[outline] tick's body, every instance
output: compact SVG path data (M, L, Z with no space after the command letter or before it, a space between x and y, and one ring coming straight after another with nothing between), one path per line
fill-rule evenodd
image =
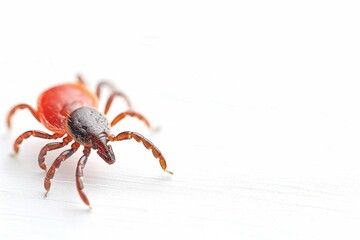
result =
M14 107L9 113L7 119L8 127L10 127L13 114L19 109L28 109L38 121L54 134L50 134L35 130L25 132L16 139L14 145L14 151L18 154L19 146L23 140L31 136L48 139L55 139L63 137L62 142L49 143L42 148L39 154L38 160L39 166L46 171L45 158L47 152L53 150L61 148L73 141L70 149L66 150L59 155L47 172L44 182L44 186L47 194L50 189L51 181L56 171L65 160L78 150L81 145L84 146L83 155L78 162L76 172L76 186L81 198L89 206L89 202L83 190L82 176L85 165L92 149L96 149L98 154L106 163L111 164L115 162L115 157L112 148L107 142L127 140L132 138L139 142L142 142L144 146L152 151L154 157L158 159L163 170L168 173L173 174L166 169L166 162L160 151L148 140L141 135L130 131L123 132L115 136L110 134L110 127L114 125L127 116L135 117L142 121L150 128L149 122L140 114L132 111L123 112L116 116L110 125L105 116L110 107L114 97L119 96L124 98L130 108L130 102L122 92L113 91L108 100L103 114L97 110L101 87L105 85L112 87L109 83L103 82L97 86L96 95L92 94L86 87L80 77L77 83L69 83L56 86L47 90L40 95L38 99L37 110L26 104L20 104Z
M38 109L39 119L40 121L46 128L55 133L64 134L66 133L66 123L68 115L78 108L83 107L87 107L98 108L98 98L93 94L82 84L77 84L69 83L50 88L44 92L39 96L37 105Z

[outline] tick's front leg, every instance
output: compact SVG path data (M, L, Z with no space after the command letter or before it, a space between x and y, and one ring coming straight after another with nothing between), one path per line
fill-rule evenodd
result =
M80 146L80 144L76 142L71 145L71 149L69 149L61 153L53 163L49 170L48 171L44 180L44 186L46 190L46 192L45 197L46 197L50 189L51 185L51 179L53 178L56 171L60 166L62 162L69 158L72 154L76 152Z
M172 174L174 173L168 170L167 171L167 166L166 161L163 155L160 151L152 142L141 135L141 134L129 131L119 133L117 136L109 136L109 140L112 142L117 141L127 140L134 139L138 142L143 144L145 148L151 150L155 158L158 159L161 167L166 173Z
M48 151L50 151L58 149L63 147L70 143L72 140L72 139L69 135L62 139L64 140L61 142L56 142L50 143L44 146L41 150L38 157L38 163L41 168L46 171L46 166L44 162L45 162L45 157Z
M32 131L27 131L20 135L15 141L13 146L15 154L17 154L19 151L19 146L23 141L23 140L28 138L31 136L46 139L56 139L62 137L64 134L55 133L51 135L47 133L40 131L34 130L30 130Z
M90 206L89 200L88 199L86 195L83 191L84 187L82 179L83 175L83 170L85 166L91 151L91 148L89 147L85 147L83 152L84 154L80 159L78 162L76 172L76 186L81 199L86 205Z

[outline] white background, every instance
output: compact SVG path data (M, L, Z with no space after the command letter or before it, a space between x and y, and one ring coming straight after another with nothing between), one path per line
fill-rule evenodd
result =
M4 122L0 126L0 239L65 239L69 238L161 239L359 239L360 201L360 31L360 8L356 1L154 1L103 1L96 3L73 1L62 1L56 4L45 1L10 1L0 3L0 115ZM37 153L47 141L32 138L24 142L17 157L11 158L13 140L21 133L29 129L46 130L25 110L14 115L12 132L7 132L5 125L6 114L13 105L24 102L36 107L36 97L50 86L75 79L77 73L82 74L92 90L98 81L105 79L111 80L130 97L136 110L147 116L153 126L161 126L161 131L154 135L135 119L127 119L112 129L114 134L124 130L138 131L153 141L162 151L174 176L164 174L150 152L134 141L113 143L118 162L109 166L93 152L85 170L85 190L93 207L90 211L81 201L75 189L74 176L76 163L81 154L77 154L63 164L55 176L50 194L45 200L43 185L44 172L37 166ZM126 109L125 105L118 99L111 111L109 118ZM47 155L48 166L62 150Z

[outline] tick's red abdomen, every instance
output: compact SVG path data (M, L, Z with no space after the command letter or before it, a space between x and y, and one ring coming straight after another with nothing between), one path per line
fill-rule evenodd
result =
M84 106L97 108L98 102L98 98L86 89L82 84L78 84L69 83L56 86L47 90L40 95L38 99L38 104L37 106L40 120L43 125L48 129L53 132L58 133L66 133L65 123L69 114L78 108Z

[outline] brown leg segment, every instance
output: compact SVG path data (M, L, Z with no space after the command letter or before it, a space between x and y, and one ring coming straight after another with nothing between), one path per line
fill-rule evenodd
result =
M150 150L151 150L155 158L159 159L159 162L161 166L164 171L170 174L174 174L172 172L166 169L167 165L166 166L166 161L164 157L158 148L151 142L147 139L141 135L137 133L129 131L128 131L120 133L116 136L109 136L109 140L113 142L113 141L117 141L128 140L133 138L134 139L138 142L142 142L145 147Z
M122 97L125 101L129 109L133 108L132 107L131 104L129 100L126 96L126 95L120 92L113 92L110 96L106 104L104 112L105 116L107 114L112 103L115 97Z
M60 166L62 162L69 158L69 157L77 151L80 146L80 144L76 142L71 145L71 149L66 150L59 155L53 163L49 170L48 171L44 180L44 186L46 190L46 192L45 196L47 196L48 191L49 192L51 185L51 179L53 178L56 171Z
M106 86L111 89L112 93L107 101L106 106L104 112L105 116L107 114L111 105L113 101L116 96L121 97L124 99L129 108L131 108L131 104L129 99L128 98L124 93L117 91L113 84L110 83L105 81L103 81L99 83L96 88L96 95L99 99L101 94L101 89L105 86Z
M91 148L89 147L85 147L83 151L84 155L82 156L78 162L76 172L76 184L77 190L82 200L86 205L90 206L89 200L88 199L86 195L83 191L84 187L82 179L83 175L83 170L88 159L89 154L90 156Z
M149 121L142 115L138 113L131 111L127 111L122 113L121 113L115 117L113 121L111 122L111 126L113 126L119 122L121 120L127 116L135 117L136 118L143 122L148 128L151 128Z
M61 148L65 146L70 143L73 139L69 136L66 136L63 140L62 142L58 142L50 143L44 146L41 150L38 157L38 161L39 165L42 169L46 171L46 166L44 162L45 162L45 155L46 155L48 151L50 151Z
M86 86L86 84L82 77L83 76L78 75L77 78L77 82L78 84Z
M30 106L31 105L25 104L19 104L12 108L8 114L7 119L7 124L8 128L11 128L11 120L14 114L17 110L24 109L28 109L32 114L35 118L36 120L40 122L39 117L37 110Z
M114 85L106 81L101 81L103 82L99 82L96 88L96 95L99 99L100 98L101 90L104 86L106 86L110 89L111 89L112 92L116 91Z
M20 135L15 141L13 146L16 154L19 152L19 146L23 141L23 140L28 138L31 136L32 136L45 139L56 139L62 137L64 134L55 133L51 135L41 131L34 130L30 131L27 131Z

